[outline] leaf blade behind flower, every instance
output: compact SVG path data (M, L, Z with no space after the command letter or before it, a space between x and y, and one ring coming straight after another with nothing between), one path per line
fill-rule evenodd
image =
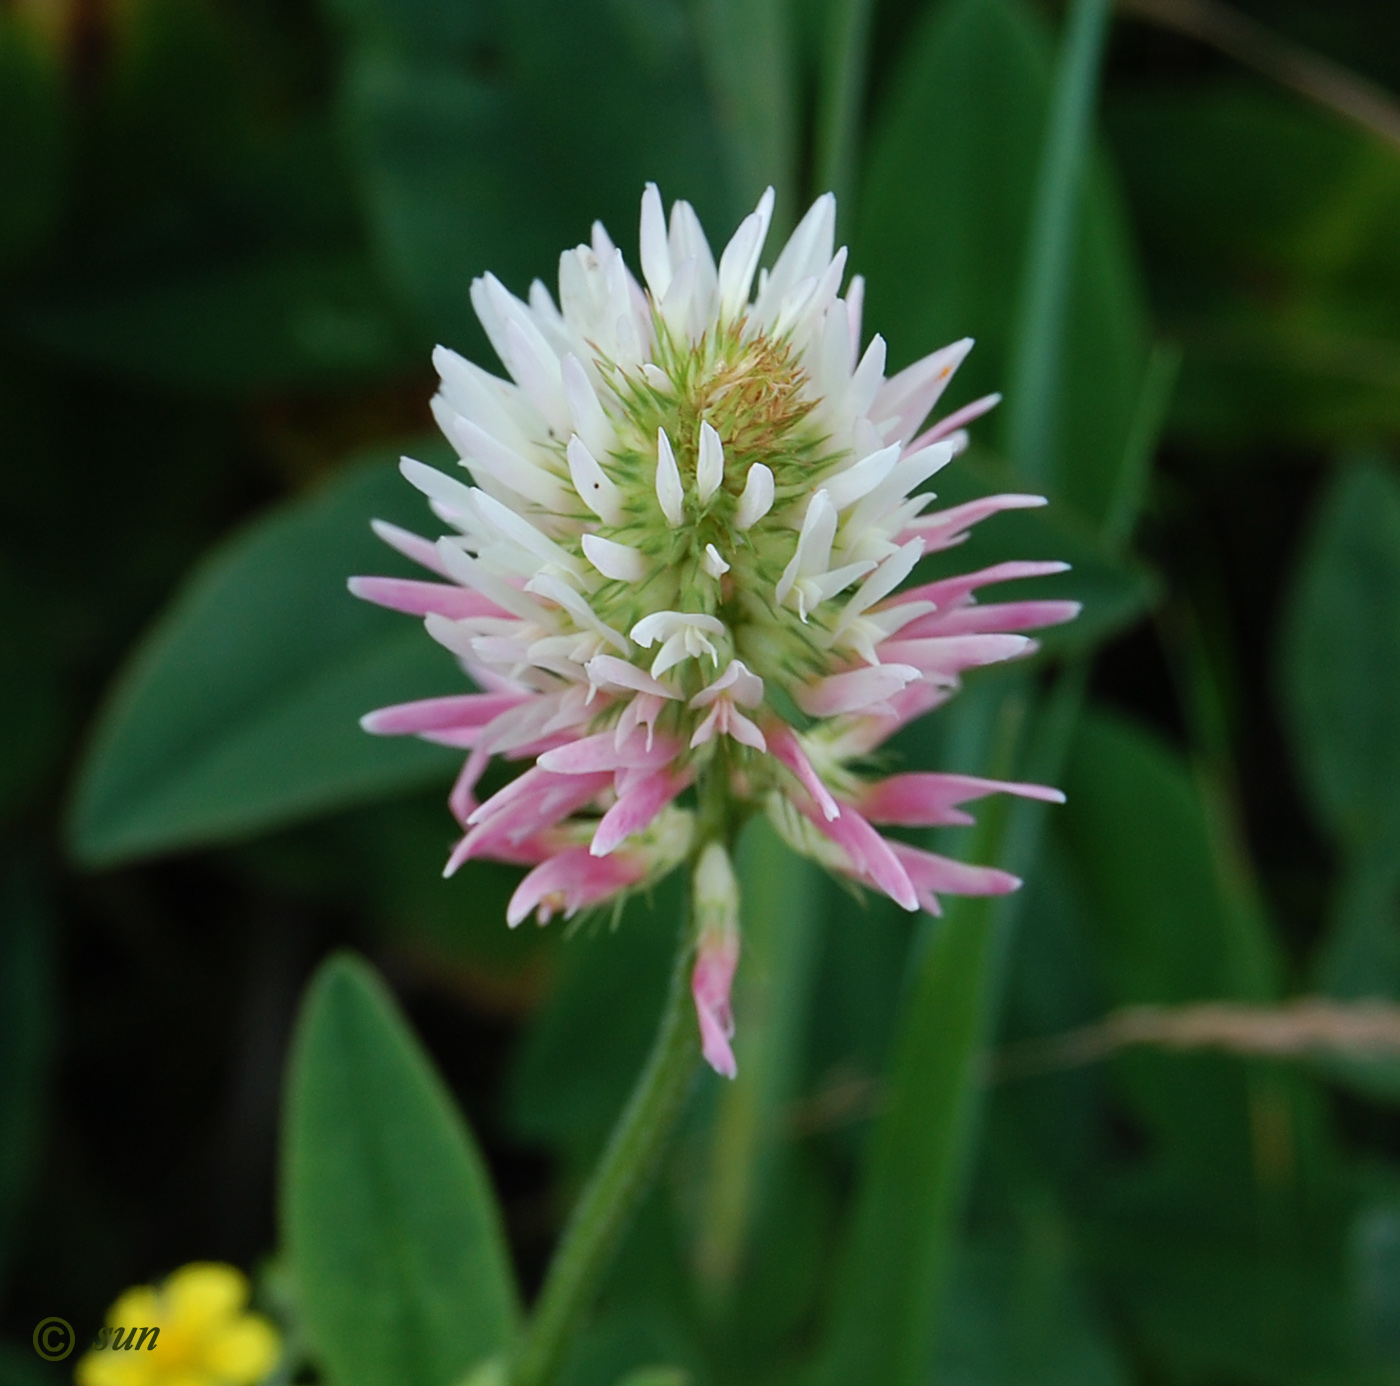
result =
M370 460L316 493L264 515L228 540L196 569L132 657L108 700L77 782L69 823L70 850L87 865L105 865L146 855L247 836L326 810L375 799L449 777L458 754L419 741L368 737L357 725L358 716L383 703L461 689L451 661L410 621L360 604L345 591L346 577L393 561L367 528L375 514L411 520L414 510L410 490L384 460Z

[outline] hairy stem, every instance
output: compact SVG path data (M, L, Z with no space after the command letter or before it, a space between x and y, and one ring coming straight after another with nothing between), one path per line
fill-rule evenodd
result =
M680 930L667 999L651 1052L605 1150L567 1225L511 1368L510 1386L546 1386L557 1377L562 1359L594 1297L613 1254L656 1171L669 1138L685 1106L698 1065L697 1029L689 998L688 975L692 954L691 930L687 919Z

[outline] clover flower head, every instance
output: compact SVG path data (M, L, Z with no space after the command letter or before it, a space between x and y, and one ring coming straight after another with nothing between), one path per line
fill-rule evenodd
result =
M270 1374L282 1351L278 1333L266 1318L248 1311L249 1287L246 1278L235 1267L214 1263L195 1263L181 1267L158 1286L140 1286L127 1290L110 1308L101 1347L95 1346L76 1364L77 1386L251 1386Z
M923 772L872 780L866 758L901 725L951 698L965 669L1023 656L1036 647L1023 631L1071 619L1077 604L1047 600L978 605L975 592L994 583L1062 571L1060 562L1013 562L899 591L923 555L961 543L975 523L1000 511L1044 504L1043 497L1008 493L935 512L924 484L966 446L965 426L998 402L989 395L920 431L972 341L954 342L886 380L884 340L861 341L862 279L845 280L846 250L834 248L835 199L818 198L769 269L758 269L774 202L768 191L716 260L690 205L677 201L668 219L654 185L641 198L640 284L603 228L560 259L557 301L539 280L523 302L489 274L472 284L472 303L510 379L500 379L443 347L433 356L442 382L432 410L475 484L405 459L401 469L452 532L434 542L379 523L381 537L434 574L434 581L352 578L357 596L424 617L429 635L455 654L480 691L381 709L363 720L372 733L417 735L469 751L449 802L465 830L446 870L479 856L531 866L509 907L509 921L571 913L655 880L709 845L718 829L708 805L764 809L788 843L840 873L884 892L905 908L938 911L938 893L999 894L1019 884L1004 871L961 864L881 835L873 824L916 826L970 821L959 805L995 790L1059 800L1054 789ZM701 935L694 987L707 1059L730 1074L728 992L738 954L737 926ZM484 803L474 793L491 756L534 763Z

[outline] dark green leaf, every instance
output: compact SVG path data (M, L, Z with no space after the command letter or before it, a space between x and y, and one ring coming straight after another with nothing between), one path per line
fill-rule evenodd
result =
M946 1322L934 1380L949 1383L975 1382L979 1386L1125 1386L1130 1377L1083 1291L1065 1266L1065 1247L1052 1236L1022 1249L999 1245L990 1239L971 1242L959 1255L945 1308Z
M911 43L874 130L852 262L870 275L865 326L886 336L898 364L964 335L976 336L979 346L959 372L956 401L1007 386L1018 295L1050 82L1050 44L1027 10L1012 0L950 0L933 7ZM1141 294L1105 169L1099 167L1086 182L1069 307L1050 486L1097 522L1108 513L1124 457L1147 353Z
M1400 479L1378 459L1348 463L1324 494L1283 624L1280 670L1281 692L1296 761L1319 821L1348 852L1359 855L1377 851L1400 857L1400 593Z
M116 374L180 387L234 393L357 378L405 365L407 359L399 327L369 264L360 255L277 256L215 272L83 300L29 306L16 316L16 329L25 337L65 359Z
M1162 325L1185 346L1185 365L1171 424L1175 435L1212 446L1320 443L1393 432L1400 423L1400 253L1394 230L1400 206L1400 166L1393 147L1280 90L1252 78L1224 75L1202 84L1121 84L1106 102L1106 118L1133 205Z
M699 0L695 12L719 125L725 137L732 184L742 204L753 204L770 184L777 192L776 226L792 225L804 209L796 207L797 123L793 8L787 0Z
M465 7L443 0L401 6L378 0L327 0L349 39L342 97L365 204L380 254L391 278L427 326L458 348L482 342L467 300L470 280L489 269L519 292L535 275L551 279L561 251L587 238L592 221L601 217L624 246L631 246L643 182L657 179L667 197L688 197L718 231L731 211L720 146L701 78L700 55L689 14L677 1L622 6L591 0L570 4L549 0Z
M308 994L293 1050L288 1090L283 1177L283 1228L298 1299L313 1350L333 1386L451 1386L472 1366L506 1349L517 1326L519 1310L498 1213L484 1165L456 1108L382 985L363 962L341 955L322 968Z
M420 521L413 490L382 460L354 468L327 488L251 524L206 559L134 655L108 700L77 788L70 832L76 855L94 864L248 835L307 816L447 778L458 757L426 742L368 737L356 725L360 714L386 703L460 690L463 678L416 622L354 601L344 588L348 575L393 565L367 527L371 516Z
M1252 917L1234 907L1221 886L1207 817L1189 771L1182 759L1152 736L1119 719L1100 713L1082 719L1063 783L1069 801L1062 822L1085 888L1091 924L1110 1002L1174 1004L1224 997L1267 999L1268 978L1277 972L1270 941L1257 932ZM1253 1158L1245 1075L1239 1063L1227 1059L1134 1052L1120 1060L1121 1076L1137 1112L1154 1134L1204 1175L1249 1182Z

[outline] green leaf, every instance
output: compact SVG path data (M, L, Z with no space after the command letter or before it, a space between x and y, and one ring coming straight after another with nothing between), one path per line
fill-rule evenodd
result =
M700 0L695 8L718 124L725 137L732 184L743 206L753 205L767 186L776 188L775 226L791 225L804 208L796 208L797 140L796 80L792 7L788 0Z
M701 78L700 50L688 12L677 0L622 6L599 0L535 0L467 6L441 0L406 5L380 0L326 0L348 39L341 99L363 199L377 248L388 275L427 327L462 350L484 342L469 307L468 284L488 268L518 292L535 276L552 277L561 250L586 239L593 219L601 218L624 245L631 245L643 183L657 179L668 197L688 197L704 216L722 221L732 210L721 145Z
M1106 102L1106 122L1127 185L1162 325L1187 349L1182 381L1172 420L1173 435L1216 451L1337 444L1337 439L1392 435L1400 425L1400 246L1393 231L1400 211L1400 165L1392 146L1264 81L1223 73L1207 83L1118 83Z
M907 361L966 334L976 337L979 345L959 372L953 403L1008 386L1019 297L1051 79L1051 44L1028 10L1013 0L947 0L933 7L912 40L874 127L852 262L870 273L865 326L886 336L895 363ZM1049 485L1096 522L1109 514L1133 425L1146 355L1143 298L1107 171L1100 163L1086 177L1069 295Z
M384 460L359 464L320 492L295 501L254 522L206 557L132 656L106 703L77 786L70 824L71 849L91 865L248 836L305 817L448 778L458 755L416 740L369 737L356 724L360 714L387 703L461 690L462 679L452 660L425 635L418 623L354 600L345 589L348 575L393 566L392 557L369 532L368 521L376 515L413 524L422 520L413 491Z
M946 1326L933 1379L940 1382L976 1382L978 1386L1126 1386L1130 1375L1066 1264L1062 1227L1048 1227L1049 1237L1021 1248L1002 1245L988 1236L974 1240L960 1252L945 1307Z
M1360 1370L1355 1309L1344 1276L1344 1227L1336 1200L1303 1195L1296 1187L1285 1187L1275 1200L1253 1196L1217 1198L1198 1176L1159 1167L1127 1171L1097 1182L1093 1193L1097 1224L1090 1234L1096 1261L1136 1347L1167 1382L1253 1382L1261 1386L1327 1386L1331 1383L1383 1383Z
M842 236L854 221L859 145L868 68L873 0L828 0L820 47L816 125L816 174L818 190L834 192L838 206L838 233Z
M1109 999L1114 1004L1179 1004L1217 998L1270 999L1270 978L1279 971L1272 944L1246 912L1233 908L1221 885L1208 819L1189 770L1180 756L1145 731L1109 714L1095 713L1080 721L1063 784L1068 800L1061 822L1086 894L1089 920ZM1135 1111L1157 1138L1206 1178L1250 1182L1253 1154L1245 1074L1240 1062L1210 1055L1190 1058L1136 1050L1116 1064Z
M292 1052L285 1122L282 1222L298 1299L314 1354L334 1386L451 1386L470 1368L507 1348L518 1323L519 1309L497 1209L483 1162L454 1104L381 983L361 961L343 954L325 964L309 990Z
M1059 386L1065 345L1065 324L1072 279L1072 260L1100 67L1110 7L1106 0L1072 0L1067 13L1062 55L1050 99L1031 220L1026 235L1025 267L1015 335L1015 352L1008 384L1012 395L1003 421L1007 455L1027 476L1038 479L1049 475L1054 427L1061 400Z
M407 361L402 333L372 269L362 255L319 256L275 255L221 270L84 299L29 305L15 316L16 331L65 359L134 379L208 391L243 393L275 387L306 386L381 373Z
M1295 760L1319 822L1350 855L1400 854L1400 594L1400 479L1377 458L1347 463L1328 488L1321 501L1284 618L1280 666L1281 694Z

